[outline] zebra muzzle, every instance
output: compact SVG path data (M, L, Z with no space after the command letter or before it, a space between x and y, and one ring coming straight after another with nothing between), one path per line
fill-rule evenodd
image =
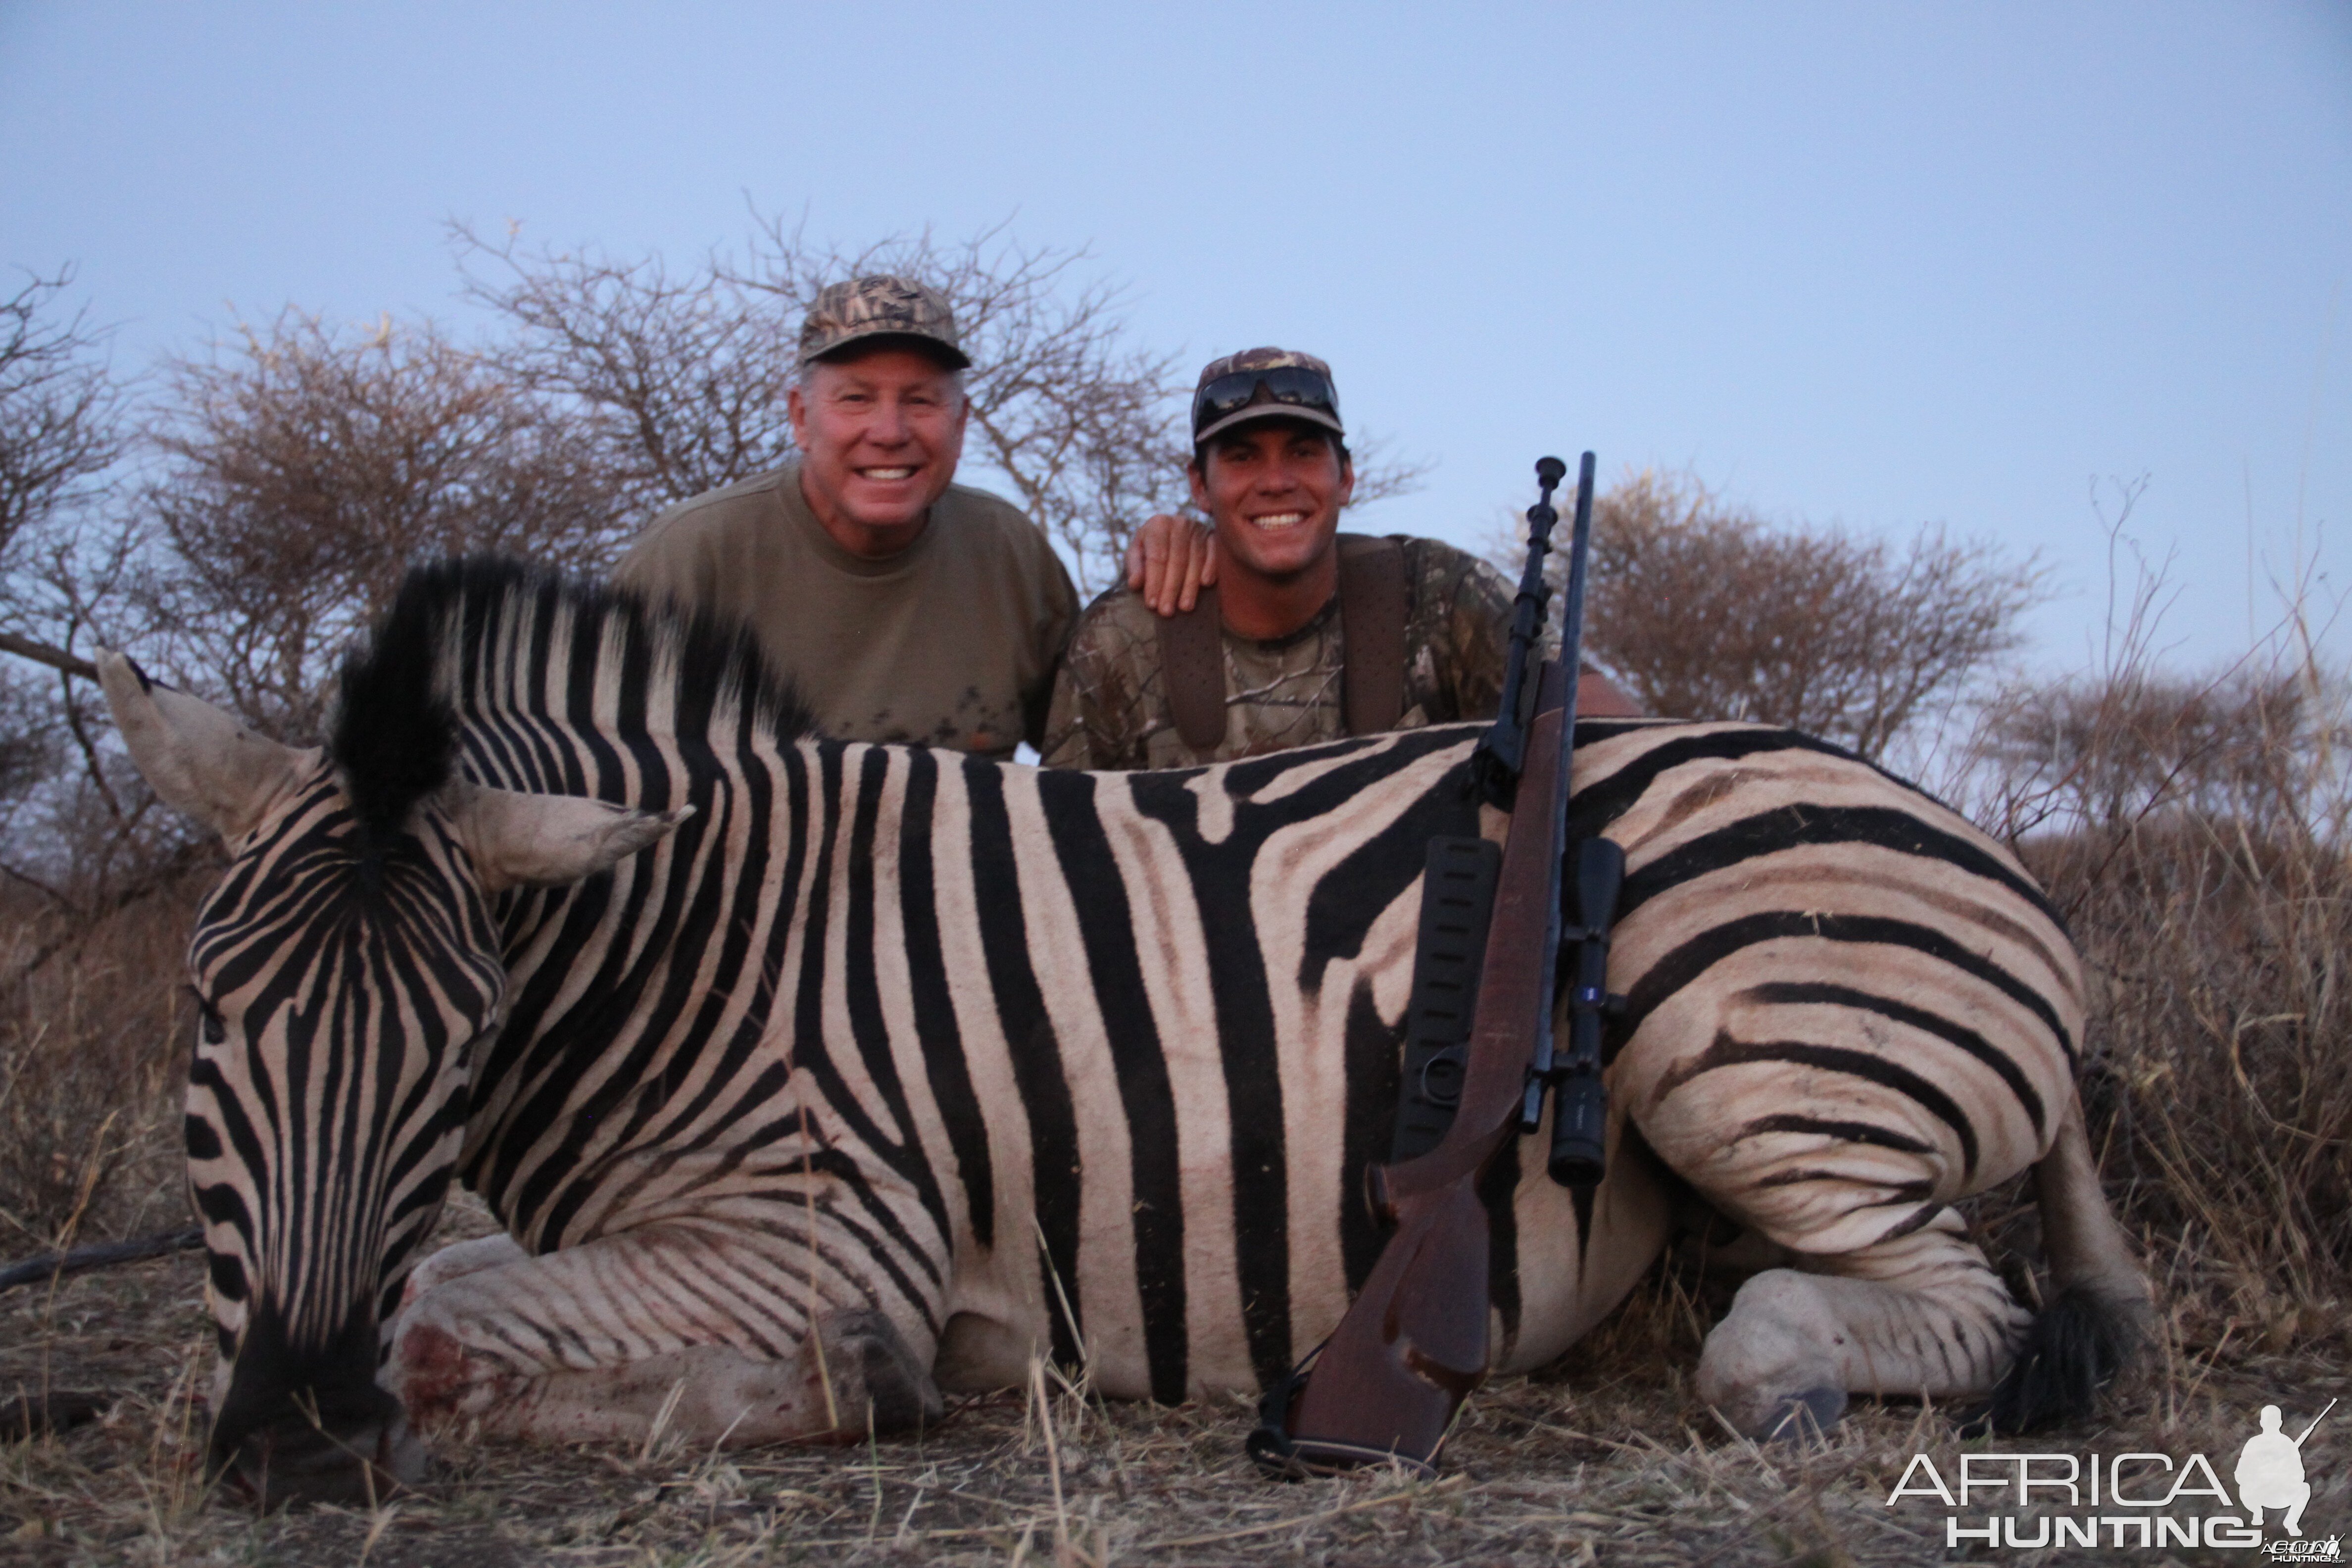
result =
M377 1336L373 1313L356 1310L329 1343L306 1352L289 1343L281 1315L265 1306L257 1310L239 1345L226 1395L216 1409L208 1450L207 1472L264 1510L297 1501L373 1505L422 1478L425 1455L398 1398L375 1382Z

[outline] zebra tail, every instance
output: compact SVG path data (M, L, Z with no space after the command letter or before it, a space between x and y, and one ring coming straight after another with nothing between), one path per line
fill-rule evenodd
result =
M2152 1295L2126 1236L2106 1201L2092 1155L2079 1100L2072 1100L2051 1151L2036 1168L2037 1193L2053 1292L2030 1328L2009 1371L1997 1384L1976 1425L2004 1435L2087 1418L2102 1389L2135 1360L2153 1313Z

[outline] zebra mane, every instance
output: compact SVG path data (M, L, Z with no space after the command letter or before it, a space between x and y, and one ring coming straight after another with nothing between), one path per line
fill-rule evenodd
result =
M369 853L394 840L415 803L450 780L469 731L519 719L566 726L571 715L545 711L548 687L563 693L567 680L548 681L545 669L492 670L501 650L529 649L547 663L583 656L621 672L648 670L663 661L675 671L676 711L708 718L724 698L758 730L787 741L812 733L813 718L791 685L769 664L748 626L508 557L478 554L420 566L408 573L385 619L345 657L328 753L341 772Z

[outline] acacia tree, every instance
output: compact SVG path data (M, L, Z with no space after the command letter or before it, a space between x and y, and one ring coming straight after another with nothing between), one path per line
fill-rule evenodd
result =
M315 739L321 728L332 661L352 637L384 611L410 565L452 552L497 549L572 568L604 565L628 535L626 513L590 441L492 364L446 341L431 324L352 332L291 311L235 344L169 367L170 407L152 436L164 467L143 498L160 545L145 584L145 602L197 684L214 686L252 724L289 742Z
M2007 561L1990 544L1949 540L1940 528L1925 528L1906 545L1818 526L1773 526L1753 511L1727 504L1691 479L1645 470L1631 475L1595 502L1586 644L1588 655L1618 677L1650 711L1680 717L1748 720L1790 725L1837 741L1874 760L1909 722L2022 644L2020 616L2045 595L2038 565Z
M104 361L106 333L90 326L85 310L58 320L61 296L72 282L69 269L47 277L32 277L0 307L0 650L63 672L80 668L80 660L47 639L58 605L47 588L43 562L72 548L78 519L109 491L108 479L129 445L127 396ZM16 721L0 721L0 780L10 774L12 754L21 774L26 737L40 725L31 715L39 703L0 673L0 700Z
M125 448L125 397L102 360L105 334L90 326L85 312L63 321L53 320L61 293L71 284L69 270L30 279L0 306L0 574L13 571L20 550L62 513L88 498Z
M56 300L70 280L64 275L30 278L0 306L0 649L36 659L47 646L30 635L32 612L19 569L63 505L111 465L120 450L115 394L101 366L92 363L93 338L80 315L61 323L52 319ZM14 807L55 765L55 725L46 694L26 670L0 667L0 812Z

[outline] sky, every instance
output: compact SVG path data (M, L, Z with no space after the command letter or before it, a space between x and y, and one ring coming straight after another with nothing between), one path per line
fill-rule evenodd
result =
M685 258L743 238L751 209L803 217L809 237L854 247L928 225L952 238L1003 222L1025 245L1090 247L1094 275L1124 282L1137 340L1194 362L1255 343L1303 347L1332 362L1351 429L1434 467L1421 491L1367 510L1359 525L1487 545L1506 508L1528 501L1535 457L1594 448L1605 476L1660 465L1767 515L1906 539L1926 523L2042 562L2057 596L2030 619L2032 660L2058 671L2095 658L2109 604L2110 522L2133 489L2123 554L2168 565L2160 644L2185 668L2228 660L2277 618L2273 582L2306 572L2323 611L2352 574L2352 3L1289 5L1221 12L1167 6L960 5L0 4L0 267L48 271L67 263L127 369L293 304L336 320L467 320L444 227L453 218L540 243ZM2352 652L2350 616L2326 637L2336 663Z

